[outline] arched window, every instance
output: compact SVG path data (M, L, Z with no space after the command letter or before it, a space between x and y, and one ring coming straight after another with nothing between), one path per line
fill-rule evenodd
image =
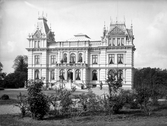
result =
M60 71L60 76L59 76L61 80L62 78L64 81L64 70L62 68Z
M113 80L116 76L116 74L115 70L111 69L113 70L109 70L108 72L108 76L109 78L113 78Z
M93 70L92 73L92 80L97 80L97 70Z
M122 70L118 70L112 69L113 70L109 70L108 73L108 77L111 77L116 80L120 79L123 80L123 71Z
M35 70L35 79L39 79L39 70Z
M78 58L78 62L82 62L82 53L79 53Z
M76 61L76 57L74 53L73 52L70 56L70 63L75 63Z
M55 71L53 69L51 72L50 78L51 76L51 80L54 80L55 78Z
M76 80L82 80L80 79L81 77L81 72L78 68L76 71L76 75L75 73L76 77Z
M67 62L67 55L66 52L63 56L63 62Z
M118 70L118 79L123 80L123 70Z

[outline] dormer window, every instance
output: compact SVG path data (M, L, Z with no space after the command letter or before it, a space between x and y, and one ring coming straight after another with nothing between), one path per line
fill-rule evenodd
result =
M120 46L121 46L120 39L121 38L117 38L117 45Z
M121 46L124 46L124 38L121 38Z
M115 38L112 38L112 45L115 46L116 45L115 42Z

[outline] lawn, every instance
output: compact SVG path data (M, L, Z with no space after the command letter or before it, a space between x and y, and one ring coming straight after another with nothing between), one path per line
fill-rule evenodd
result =
M23 95L27 95L27 93L28 93L26 89L8 89L4 90L0 90L0 98L3 94L7 94L8 95L10 99L8 100L0 100L0 105L9 104L13 104L17 102L17 97L19 94L20 93L25 94ZM87 90L77 90L72 94L75 95L80 94L88 92ZM51 95L55 93L55 91L53 90L47 90L42 92L44 92L44 94L49 95Z
M142 113L138 112L127 113L108 116L104 115L86 116L75 117L67 118L59 118L59 119L52 117L45 117L44 120L39 120L41 121L34 120L29 117L22 118L21 119L19 115L1 115L0 118L0 126L9 126L7 125L14 126L39 126L37 125L44 126L166 126L167 124L167 110L161 110L157 112L155 112L150 116L144 116Z

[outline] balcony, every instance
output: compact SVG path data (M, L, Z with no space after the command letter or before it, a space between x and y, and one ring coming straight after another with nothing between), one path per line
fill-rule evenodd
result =
M69 68L74 67L75 68L76 67L85 68L89 66L85 63L56 63L55 67L62 68L71 67Z

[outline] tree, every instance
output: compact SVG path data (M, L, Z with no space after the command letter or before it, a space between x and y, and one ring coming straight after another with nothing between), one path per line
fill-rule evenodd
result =
M4 87L4 80L6 76L6 73L2 72L3 68L3 66L1 62L0 63L0 87Z
M25 55L22 56L20 55L15 58L13 68L16 70L13 72L20 71L18 72L23 72L27 73L28 59L29 58Z
M145 92L145 94L149 94L147 93L150 92L149 96L153 101L154 104L157 103L157 99L166 95L167 91L167 72L166 70L162 70L158 68L148 68L150 67L146 68L140 69L138 71L136 68L136 71L134 75L134 87L137 92Z
M43 117L47 114L49 110L49 105L48 98L44 93L43 95L42 90L43 82L40 80L32 82L34 84L30 85L30 87L28 89L28 102L30 111L32 115L32 118L37 119L41 119L39 120L43 119Z
M0 63L0 73L1 73L3 66L1 62Z
M19 88L24 87L24 84L27 77L27 74L23 72L14 72L16 73L11 73L6 76L4 80L4 87L7 88Z
M121 86L122 88L122 84L121 71L119 70L113 69L110 73L109 71L108 78L106 81L108 83L109 93L108 98L109 108L108 106L110 115L112 111L112 113L117 113L119 110L120 108L121 110L122 106L121 102L118 102L119 92L118 92L120 88Z

